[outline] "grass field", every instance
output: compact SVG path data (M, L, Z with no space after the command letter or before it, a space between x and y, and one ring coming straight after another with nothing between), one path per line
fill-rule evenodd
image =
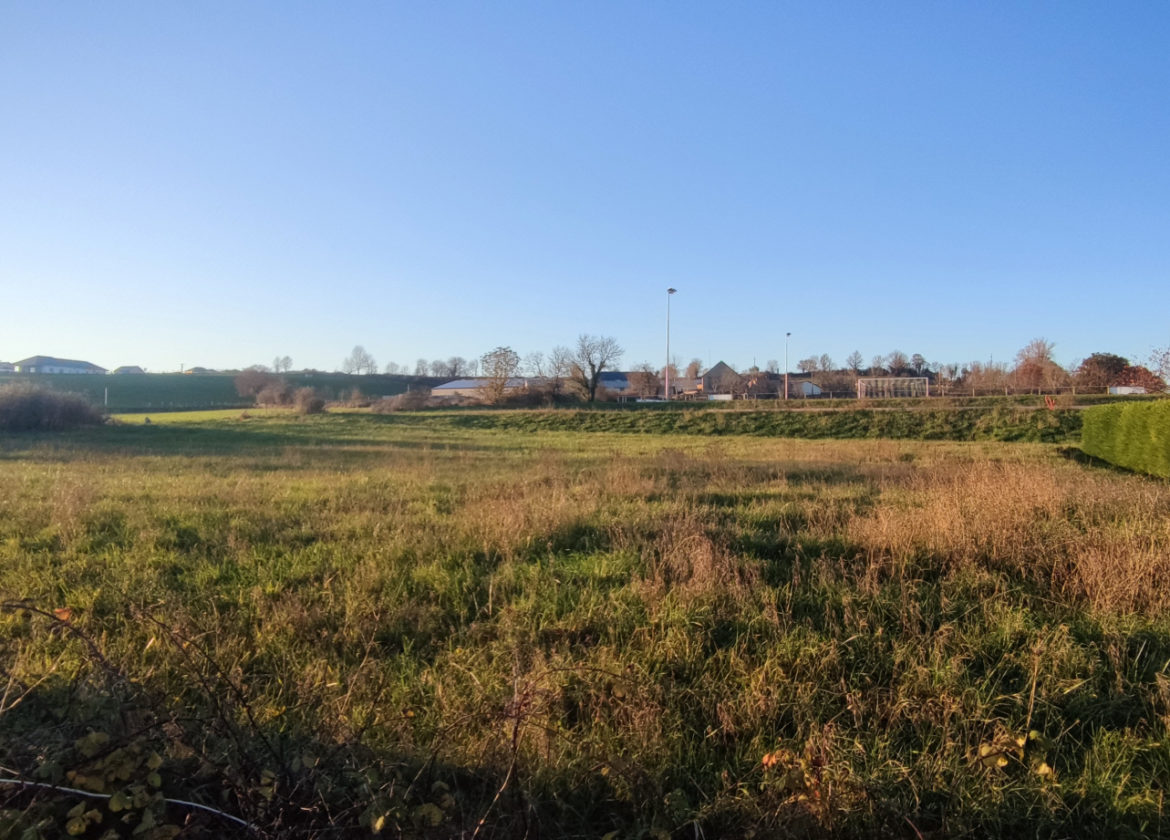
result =
M538 413L493 413L497 423L459 421L476 413L404 415L255 413L245 420L236 412L167 416L68 434L0 437L0 780L23 778L39 787L0 784L0 836L273 837L980 837L1170 837L1164 797L1170 774L1170 485L1085 464L1061 444L888 440L809 440L736 434L628 433L551 428ZM209 808L249 822L247 830Z

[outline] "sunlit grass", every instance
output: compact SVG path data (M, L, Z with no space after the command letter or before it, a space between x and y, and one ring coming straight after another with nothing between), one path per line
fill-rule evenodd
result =
M74 742L92 728L160 752L162 789L177 798L208 797L281 836L309 836L325 827L414 835L479 835L620 836L916 836L1154 836L1161 832L1170 722L1170 488L1160 482L1083 467L1050 445L526 431L452 426L437 417L357 414L312 417L239 411L168 415L75 434L4 439L0 452L0 600L68 613L93 648L38 612L0 614L0 654L24 699L0 718L0 765L57 782L87 764ZM22 820L65 817L47 806L19 811Z

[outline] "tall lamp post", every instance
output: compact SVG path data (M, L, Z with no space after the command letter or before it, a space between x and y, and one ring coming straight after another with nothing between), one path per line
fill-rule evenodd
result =
M670 299L677 291L675 288L667 288L667 296L666 345L666 366L664 370L665 385L664 392L664 396L666 400L670 400Z
M785 390L784 399L787 400L789 395L789 340L791 336L791 332L786 332L785 349L785 363L784 386Z

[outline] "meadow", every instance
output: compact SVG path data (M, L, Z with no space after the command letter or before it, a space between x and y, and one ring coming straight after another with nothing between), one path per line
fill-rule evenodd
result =
M1068 443L870 439L800 439L718 430L596 428L551 412L334 413L318 416L230 412L142 417L75 433L0 436L0 837L607 837L1170 837L1164 796L1170 776L1170 485L1086 462Z

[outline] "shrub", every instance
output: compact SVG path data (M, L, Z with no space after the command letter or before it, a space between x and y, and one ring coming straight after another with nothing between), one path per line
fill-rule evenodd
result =
M315 389L308 387L303 387L296 390L293 399L294 404L298 412L302 414L315 414L324 412L325 400L316 393Z
M101 424L104 418L101 412L80 395L55 391L47 388L24 384L0 385L0 430L12 432L37 430L56 431Z
M1115 403L1086 409L1083 413L1082 450L1086 453L1122 467L1158 476L1170 478L1170 400L1160 400L1155 402L1123 404Z
M372 410L376 413L388 413L403 410L417 410L427 407L431 396L431 390L427 388L415 388L404 393L389 397L385 397L373 404Z
M281 379L269 384L256 394L255 398L258 405L287 405L291 403L293 396L291 388L284 380Z

